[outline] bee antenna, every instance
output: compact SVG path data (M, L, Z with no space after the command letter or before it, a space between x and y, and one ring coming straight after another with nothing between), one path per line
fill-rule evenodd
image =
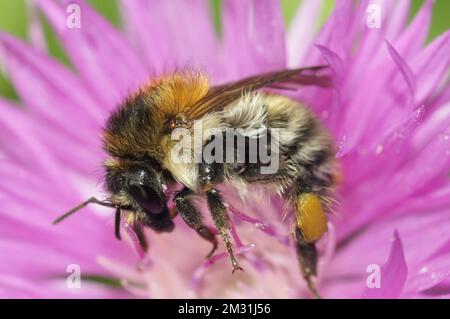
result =
M92 203L108 207L116 207L116 205L114 205L108 202L99 200L94 197L92 197L73 208L56 219L51 223L55 225L59 223L68 217L69 217L81 209Z

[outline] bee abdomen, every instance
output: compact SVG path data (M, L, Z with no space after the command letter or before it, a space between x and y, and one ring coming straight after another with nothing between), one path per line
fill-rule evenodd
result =
M224 113L224 119L231 128L251 128L255 129L266 128L269 137L267 141L277 139L277 149L274 154L279 156L279 166L276 172L271 174L261 174L261 163L246 162L239 165L229 165L236 168L234 174L248 182L269 182L276 185L277 192L281 193L298 188L308 189L316 192L320 196L326 197L333 182L334 150L331 138L318 120L308 108L286 97L278 95L257 93L253 95L246 95L234 105L227 108ZM245 152L256 152L246 147ZM273 151L268 144L267 149ZM260 145L256 151L261 151Z

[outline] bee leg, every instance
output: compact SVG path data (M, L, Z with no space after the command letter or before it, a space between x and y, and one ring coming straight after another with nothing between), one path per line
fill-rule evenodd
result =
M316 298L320 298L316 288L312 279L313 276L317 276L317 251L315 246L315 242L320 239L327 230L327 220L321 204L320 198L316 195L312 193L302 193L297 197L296 210L296 223L294 235L297 245L297 253L299 258L302 274L306 281L311 292Z
M205 192L206 194L208 205L212 215L215 224L224 242L227 252L230 257L233 270L232 269L233 274L236 270L243 270L239 265L234 255L229 233L231 227L228 215L226 209L219 191L213 188Z
M223 181L223 165L217 162L209 163L203 163L205 162L199 164L198 170L199 178L199 188L206 196L209 209L216 227L224 242L225 247L230 257L233 269L233 273L237 270L243 270L239 265L234 255L230 235L231 224L227 212L227 210L223 202L220 192L214 188L215 185Z
M210 242L213 246L209 253L206 255L206 259L207 259L211 258L217 249L218 247L218 243L217 239L215 235L208 227L204 226L203 226L195 231L203 238Z
M307 283L308 287L312 294L316 298L321 298L314 283L312 277L317 275L317 251L314 242L310 243L305 240L301 231L298 227L295 227L295 232L294 236L296 243L297 254L299 259L300 265L301 270L303 277Z
M175 205L178 212L184 221L189 227L193 229L203 238L211 243L213 247L206 257L208 259L212 256L218 247L218 243L217 239L215 235L203 222L201 213L198 210L194 205L190 197L194 195L193 191L188 188L184 188L174 196L174 201Z

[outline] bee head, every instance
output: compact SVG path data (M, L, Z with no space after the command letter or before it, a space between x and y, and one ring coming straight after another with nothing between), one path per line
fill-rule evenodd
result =
M165 193L166 187L164 180L162 171L156 162L149 160L140 162L112 159L108 159L105 164L106 168L106 187L110 194L109 200L114 204L129 212L128 222L132 224L139 222L149 227L158 232L169 232L173 230L174 224L171 218L167 204L167 197Z

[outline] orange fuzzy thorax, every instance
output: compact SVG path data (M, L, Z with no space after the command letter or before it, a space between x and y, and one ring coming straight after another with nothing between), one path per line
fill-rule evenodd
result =
M185 71L176 73L160 77L152 80L148 83L140 88L136 95L143 95L151 101L154 108L164 114L169 114L173 115L185 113L189 108L206 95L210 87L209 81L205 74L193 71Z
M104 132L104 148L115 157L120 157L132 154L139 156L146 155L151 156L158 160L163 159L169 148L170 129L170 122L177 117L181 117L209 91L210 85L207 77L202 73L191 71L183 71L154 79L144 85L136 92L127 98L111 116Z

